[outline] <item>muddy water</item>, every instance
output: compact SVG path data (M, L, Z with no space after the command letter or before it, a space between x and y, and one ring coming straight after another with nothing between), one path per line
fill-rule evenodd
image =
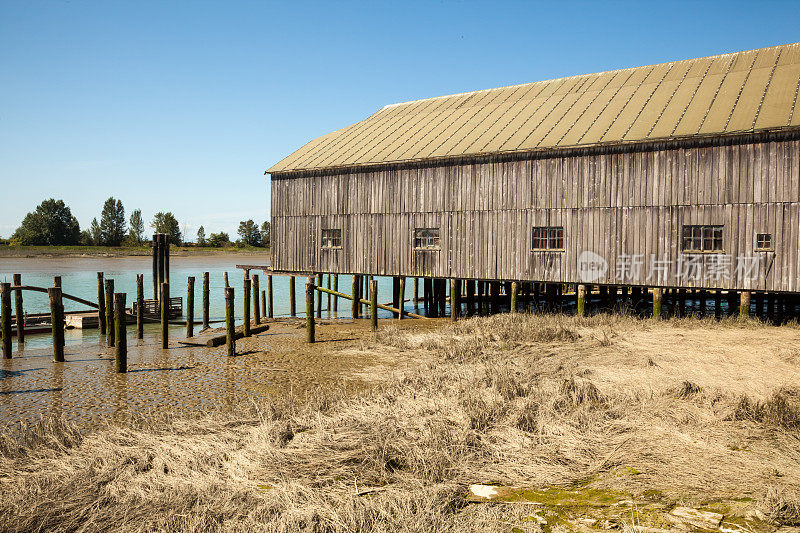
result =
M310 347L303 342L305 333L301 321L273 324L268 334L238 342L246 356L231 359L225 355L225 348L186 347L176 342L185 338L185 326L172 326L170 334L173 341L168 351L160 348L157 324L146 324L144 341L133 339L133 327L128 330L130 373L119 375L113 372L113 349L107 348L97 329L66 331L66 363L54 363L50 334L28 335L23 349L13 340L13 359L0 361L0 430L36 421L44 414L54 414L89 426L105 420L123 420L132 415L156 411L174 413L231 408L240 403L294 391L302 394L350 369L375 362L357 360L341 352L360 335L363 321L348 325L339 320L337 325L319 325L318 334L331 340ZM97 299L96 272L103 271L106 278L114 279L116 292L127 292L129 302L135 297L136 274L144 273L146 297L152 297L151 259L147 257L93 258L0 258L0 280L11 282L13 273L21 273L24 285L52 286L52 276L61 275L64 292L92 301ZM211 296L210 308L212 320L224 318L223 273L227 271L236 296L236 315L241 318L243 303L243 274L234 265L266 263L266 258L234 256L171 257L171 294L185 297L187 276L196 276L195 317L200 316L202 271L210 272ZM274 276L274 307L276 316L289 315L289 284L287 276ZM27 313L49 312L47 294L24 292L24 304ZM298 278L296 290L298 315L302 316L305 308L303 278ZM379 284L380 301L391 300L391 278L380 278ZM339 288L350 293L351 277L339 276ZM350 301L339 300L340 316L349 317ZM82 305L66 300L65 310L84 310ZM407 283L409 298L413 286L410 279ZM262 276L261 288L266 290L266 279Z
M144 274L145 298L152 298L152 258L144 256L134 257L38 258L0 258L0 281L11 282L13 273L21 273L23 284L44 287L53 286L53 276L61 276L63 292L97 302L97 272L104 272L105 279L114 279L115 291L127 293L127 302L133 302L136 294L136 274ZM230 285L234 287L236 316L241 319L243 312L243 272L236 268L236 264L269 264L269 257L232 255L224 256L171 256L170 261L170 292L172 297L183 297L185 306L188 276L195 276L195 316L197 321L202 311L202 273L208 271L210 278L210 320L224 320L224 273L228 272ZM273 276L274 316L289 316L289 278L285 276ZM25 311L29 313L49 313L49 301L46 293L27 291L23 295ZM94 329L84 330L75 329L66 331L66 345L98 343L98 331ZM25 349L47 348L51 342L49 334L27 335ZM297 312L301 314L305 311L303 278L296 279ZM391 300L391 278L379 279L379 293L383 302ZM351 276L339 276L339 289L346 293L350 293L352 280ZM70 300L64 300L65 311L89 310L84 306ZM350 308L349 302L342 300L338 305L346 317ZM266 290L267 284L265 276L260 275L260 289ZM155 333L159 325L147 324L147 331Z

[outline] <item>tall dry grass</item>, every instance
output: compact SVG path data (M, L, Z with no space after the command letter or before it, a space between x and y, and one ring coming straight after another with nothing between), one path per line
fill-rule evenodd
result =
M612 316L577 318L558 316L501 315L465 320L430 333L384 327L361 349L392 353L408 362L368 392L352 395L343 388L318 392L314 397L277 399L234 414L211 414L198 419L166 419L124 427L112 426L84 435L63 422L48 420L24 433L0 440L0 531L28 531L382 531L538 531L541 527L525 504L468 505L463 497L467 484L488 482L528 487L571 486L638 494L654 490L666 508L676 502L757 497L775 521L791 522L797 514L796 500L779 499L774 491L777 472L784 490L798 490L797 444L798 390L780 389L766 399L752 398L725 382L696 384L692 371L694 354L674 354L668 363L656 354L640 354L625 345L625 337L643 333L661 334L675 326ZM751 327L734 322L712 326L718 329Z

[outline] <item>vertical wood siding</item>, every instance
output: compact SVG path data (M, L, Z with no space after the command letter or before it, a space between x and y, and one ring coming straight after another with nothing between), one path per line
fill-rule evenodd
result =
M626 284L791 291L798 291L800 255L800 143L796 135L778 139L702 146L689 141L685 145L562 155L539 155L511 160L491 159L462 163L421 164L306 174L272 176L272 265L275 270L566 282L578 282L577 256L588 249L608 260L608 273L597 283L617 283L617 257L641 253L644 263L640 276L625 280ZM673 274L657 276L648 268L651 257L676 261L681 254L680 233L684 224L724 224L723 253L731 256L735 266L737 257L762 254L765 275L755 282L739 279L680 281ZM564 226L564 252L531 252L532 226ZM442 249L435 251L413 251L413 228L440 227ZM322 228L342 228L342 249L324 250L319 247ZM755 233L772 233L776 253L755 252ZM703 254L702 261L706 267L712 254Z

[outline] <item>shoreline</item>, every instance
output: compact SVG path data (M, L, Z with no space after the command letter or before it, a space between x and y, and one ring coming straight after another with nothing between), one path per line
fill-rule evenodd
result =
M152 256L152 252L150 246L134 247L73 246L16 246L0 245L0 259L9 258L17 259L34 258L74 257L80 258L138 257ZM245 257L250 256L261 256L270 254L270 249L249 247L241 248L234 247L216 248L204 247L200 248L177 246L172 246L170 250L170 257L209 256L216 256L233 255Z

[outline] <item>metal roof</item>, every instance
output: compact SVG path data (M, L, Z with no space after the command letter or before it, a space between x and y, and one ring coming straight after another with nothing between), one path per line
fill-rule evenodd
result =
M563 148L761 131L800 126L800 109L796 110L800 85L800 43L754 50L478 91L388 105L366 119L311 141L270 168L268 173L284 172L492 154L536 151Z

